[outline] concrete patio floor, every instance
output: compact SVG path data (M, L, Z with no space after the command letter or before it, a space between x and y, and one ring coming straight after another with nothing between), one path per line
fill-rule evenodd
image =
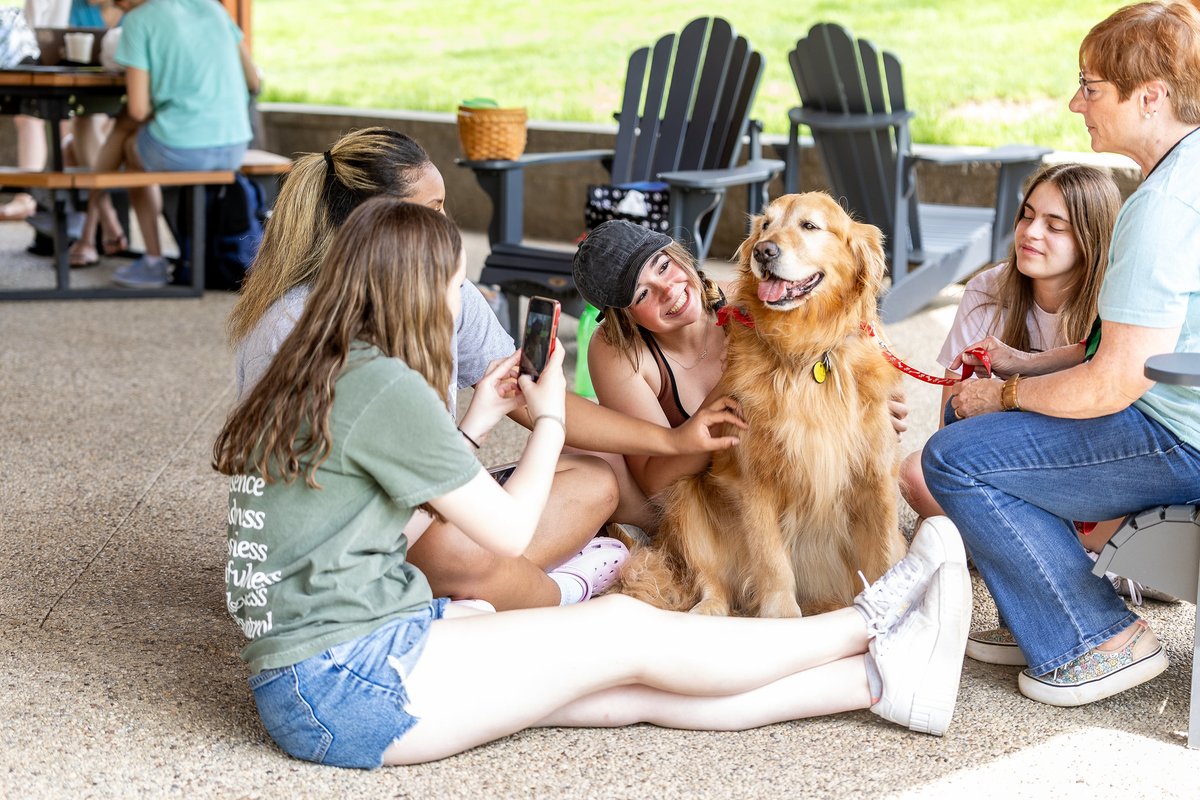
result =
M232 296L211 293L200 300L0 303L0 738L0 798L113 797L264 798L279 797L543 797L600 798L960 797L969 794L1036 797L1195 797L1200 755L1185 748L1195 606L1148 603L1144 610L1168 651L1172 664L1166 675L1121 696L1080 709L1057 709L1025 700L1016 690L1016 669L965 662L955 723L942 739L908 733L864 711L740 732L696 733L642 726L617 730L548 729L525 732L436 764L364 774L289 760L270 743L257 719L237 652L244 642L222 606L225 489L209 465L211 444L233 400L232 361L222 333ZM929 372L956 305L952 290L930 308L889 329L896 350ZM18 223L0 224L0 285L49 276L49 260L27 257L28 228ZM935 427L938 388L907 380L912 422L902 450L918 449ZM507 421L482 454L487 464L518 456L522 431ZM994 622L994 606L976 577L975 624ZM105 281L114 261L77 274L78 280ZM486 245L481 235L469 235L470 263L478 265ZM603 642L580 658L605 658Z

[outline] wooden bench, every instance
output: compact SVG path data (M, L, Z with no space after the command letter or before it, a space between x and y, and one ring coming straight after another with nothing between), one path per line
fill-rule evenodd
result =
M53 289L13 289L0 291L0 300L85 299L128 297L200 297L204 291L205 235L205 190L207 186L232 184L236 179L233 171L94 172L69 170L61 172L29 172L0 168L0 185L15 188L37 188L50 190L52 200L53 235L57 286ZM186 285L172 285L151 289L133 289L115 286L79 288L70 288L69 241L67 230L67 202L72 191L138 188L150 185L179 189L185 202L190 202L189 224L184 232L191 240L191 282Z
M269 213L278 194L280 181L284 175L290 172L293 163L291 159L268 151L253 149L247 151L238 170L257 185L262 193L264 204Z
M263 150L251 149L246 152L238 171L249 177L263 177L283 175L291 171L293 161L289 158Z

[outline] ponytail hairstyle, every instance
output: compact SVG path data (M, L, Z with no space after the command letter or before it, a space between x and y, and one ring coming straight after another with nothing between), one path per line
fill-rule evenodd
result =
M228 475L258 472L268 483L278 479L290 483L302 474L309 486L316 488L315 472L331 452L333 443L329 422L336 382L355 343L374 345L384 356L397 358L422 375L448 408L448 387L451 379L453 322L446 294L463 256L461 235L453 223L437 211L389 197L376 197L356 208L338 231L316 276L302 315L264 375L241 404L232 411L213 447L213 469Z
M1031 178L1024 195L1027 199L1040 184L1048 182L1060 190L1066 207L1078 255L1068 298L1060 312L1060 331L1068 342L1078 342L1087 337L1097 314L1099 292L1108 263L1110 242L1121 202L1119 191L1109 172L1094 167L1069 163L1044 166ZM1016 244L1015 236L998 283L994 302L1004 313L997 315L992 333L1010 346L1027 352L1031 345L1027 321L1029 313L1034 308L1033 281L1016 268ZM1022 207L1014 220L1014 231L1025 213Z
M403 199L412 195L425 170L433 166L425 150L410 137L383 127L371 127L345 134L325 152L302 154L295 162L280 191L257 254L249 270L236 305L228 320L228 335L235 344L245 338L273 304L295 286L313 282L336 233L354 209L369 198L384 195Z
M618 351L624 353L635 369L639 368L639 343L645 344L643 332L634 320L630 307L604 309L604 318L598 329L604 341ZM690 285L699 292L705 314L713 315L722 303L722 294L716 284L699 269L694 258L687 248L677 242L673 241L661 251L688 274Z

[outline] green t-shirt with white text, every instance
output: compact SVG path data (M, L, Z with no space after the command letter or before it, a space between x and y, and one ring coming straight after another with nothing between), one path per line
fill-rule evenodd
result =
M309 488L302 476L291 483L267 482L257 473L230 477L225 604L250 642L241 653L254 672L297 663L332 646L365 635L388 620L428 604L432 595L425 577L406 561L407 541L402 532L417 506L464 485L478 473L481 464L466 448L447 409L422 376L398 359L384 357L376 348L357 345L336 384L330 423L332 450L315 474L319 489Z

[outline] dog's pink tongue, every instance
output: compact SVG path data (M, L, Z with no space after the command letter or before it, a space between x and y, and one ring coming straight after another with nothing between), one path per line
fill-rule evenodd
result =
M776 278L771 280L761 281L758 285L758 298L764 302L776 302L786 294L789 283L781 279Z

